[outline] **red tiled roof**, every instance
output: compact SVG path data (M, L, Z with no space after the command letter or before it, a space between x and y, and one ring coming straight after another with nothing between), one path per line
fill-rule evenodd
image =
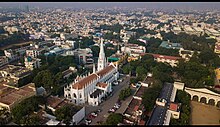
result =
M139 120L141 121L137 124L140 125L145 125L145 121L143 120Z
M104 88L108 86L108 84L102 82L98 82L96 85L96 86Z
M170 110L177 111L178 107L178 104L172 103L171 103L169 107Z
M92 74L84 78L78 82L72 85L73 89L81 89L87 85L87 84L95 79L99 78L98 77L96 74Z
M105 75L115 68L113 65L109 65L111 66L108 66L98 72L97 71L97 75L101 76L101 77Z
M157 54L152 54L154 58L160 58L164 59L177 60L182 58L180 57L169 56Z
M47 98L47 102L48 106L52 107L52 108L56 109L57 106L64 101L65 100L63 100L60 98L52 96L51 96Z

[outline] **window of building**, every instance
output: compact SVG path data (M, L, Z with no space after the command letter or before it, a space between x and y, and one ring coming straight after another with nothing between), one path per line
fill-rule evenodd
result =
M82 98L82 96L80 92L79 98Z
M76 94L75 93L73 94L74 98L76 98Z

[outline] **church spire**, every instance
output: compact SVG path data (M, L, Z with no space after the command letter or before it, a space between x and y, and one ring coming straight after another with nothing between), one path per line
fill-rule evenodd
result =
M98 71L103 70L101 69L105 68L106 64L106 60L104 51L103 42L103 38L100 38L100 42L101 40L100 45L100 49L98 61Z

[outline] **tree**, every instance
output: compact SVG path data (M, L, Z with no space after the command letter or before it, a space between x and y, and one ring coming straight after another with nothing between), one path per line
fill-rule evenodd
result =
M124 100L131 95L131 90L129 86L128 88L121 90L119 94L119 98L120 100Z
M106 123L108 125L117 125L117 124L122 122L123 121L123 117L122 114L118 113L114 113L110 114L107 118Z
M92 46L91 49L93 53L94 58L95 57L98 57L99 55L99 50L100 50L99 46Z
M72 105L73 104L68 104L64 106L59 108L55 111L55 115L57 120L61 121L63 120L65 124L69 125L72 120L72 116L80 109L80 107Z
M13 121L16 123L21 124L25 124L25 120L24 119L20 119L28 115L34 111L37 111L39 108L39 104L45 104L45 99L41 96L33 96L31 97L30 97L22 101L14 107L13 106L11 113L12 111Z
M124 74L130 74L128 73L132 70L131 69L128 64L126 66L125 64L122 68Z
M51 86L52 88L54 84L53 83L53 77L50 71L46 70L44 70L42 71L37 74L38 75L34 77L33 82L35 83L36 87L40 87L43 86L47 91L51 89Z

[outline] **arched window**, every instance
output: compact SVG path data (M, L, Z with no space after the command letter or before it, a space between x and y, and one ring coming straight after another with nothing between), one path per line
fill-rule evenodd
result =
M80 92L79 98L82 98L82 94Z
M73 94L74 98L76 98L76 94L75 93Z

